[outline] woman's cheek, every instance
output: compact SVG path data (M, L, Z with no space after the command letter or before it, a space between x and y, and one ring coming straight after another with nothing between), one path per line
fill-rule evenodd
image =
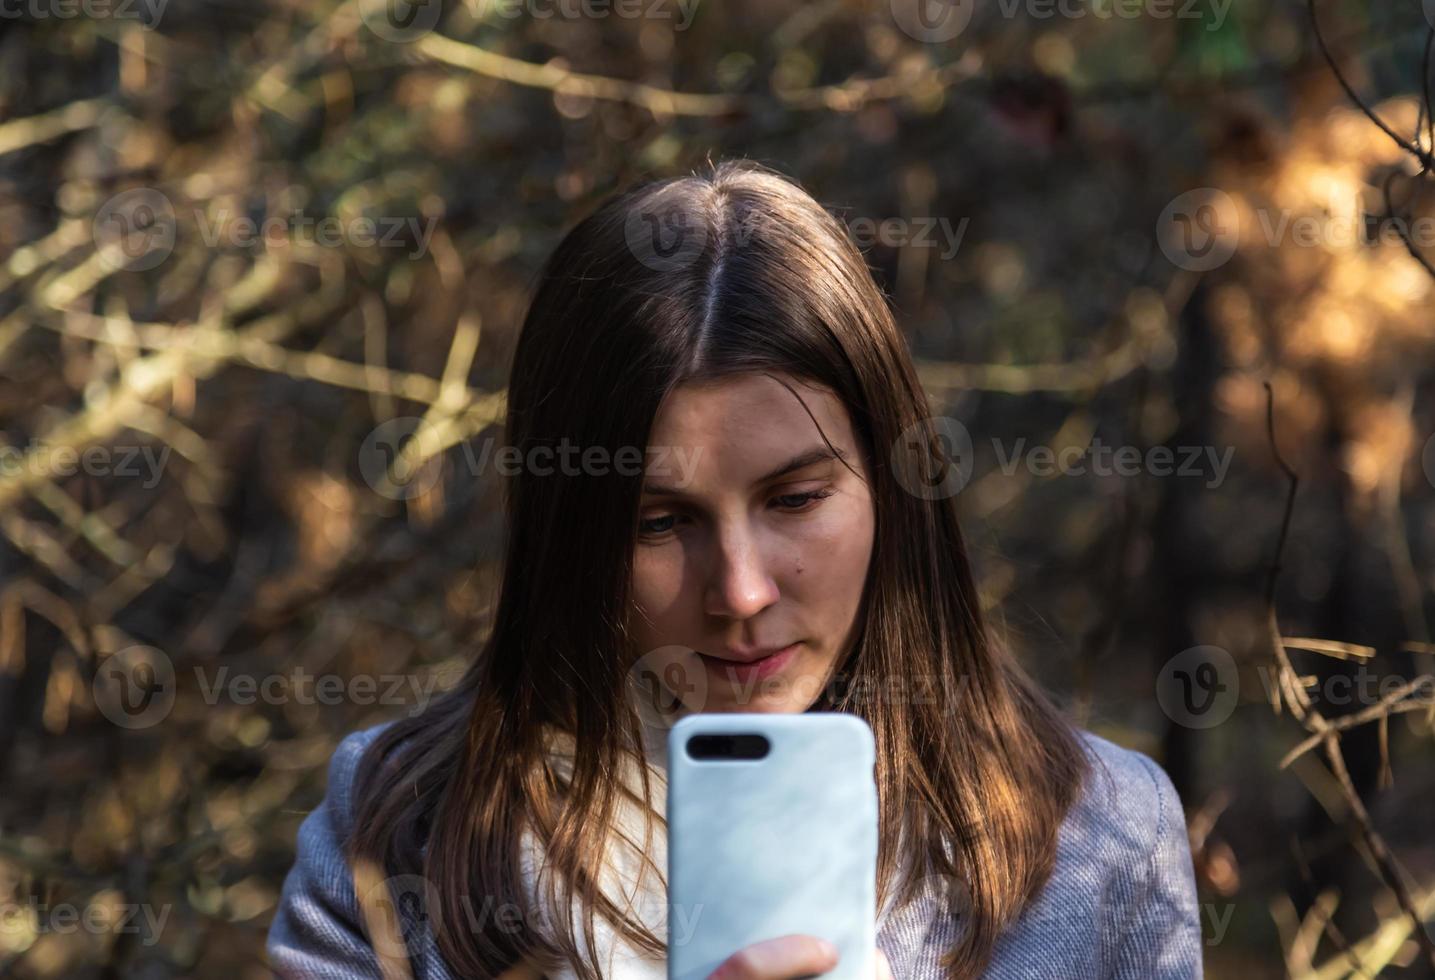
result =
M649 549L635 558L633 579L634 599L655 623L668 614L679 602L683 580L681 549L670 545Z
M798 550L798 572L795 585L803 594L824 605L833 617L855 612L855 604L860 598L871 556L874 528L869 504L862 499L845 498L840 509L834 507L830 513L814 523Z
M829 506L802 523L794 537L794 544L802 549L805 569L810 569L815 565L836 572L842 571L843 563L833 559L854 557L864 558L871 548L872 526L869 503L862 499L842 494L829 499Z

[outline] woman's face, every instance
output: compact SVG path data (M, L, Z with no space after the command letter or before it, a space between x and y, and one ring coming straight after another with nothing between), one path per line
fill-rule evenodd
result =
M637 641L640 670L652 672L689 712L803 712L813 704L852 641L875 535L869 471L845 408L833 392L781 376L800 393L808 409L772 375L753 373L676 389L660 406L651 435L634 557L632 633ZM834 457L822 433L848 464Z

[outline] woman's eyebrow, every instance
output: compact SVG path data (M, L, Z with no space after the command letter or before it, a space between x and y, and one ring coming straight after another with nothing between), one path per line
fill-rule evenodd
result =
M832 449L825 445L817 445L801 452L755 481L754 486L772 481L790 473L827 460L845 460L848 454L839 449ZM643 493L655 495L677 496L681 494L681 490L672 486L644 481Z

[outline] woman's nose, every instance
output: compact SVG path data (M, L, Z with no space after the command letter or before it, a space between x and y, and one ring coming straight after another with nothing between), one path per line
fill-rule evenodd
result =
M710 615L726 618L748 619L778 599L777 585L771 575L759 541L748 528L732 527L719 530L706 580L705 611Z

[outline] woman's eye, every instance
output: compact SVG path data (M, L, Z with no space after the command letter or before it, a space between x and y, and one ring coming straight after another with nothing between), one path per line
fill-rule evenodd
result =
M798 511L819 499L825 498L836 491L832 488L824 488L819 490L775 496L772 500L783 510ZM641 535L653 537L664 535L673 530L682 515L668 514L642 519L639 523L639 531Z
M829 487L824 489L799 493L782 495L774 498L783 508L793 510L798 509L813 501L830 496L834 491Z
M658 517L650 518L640 521L639 528L641 533L651 535L665 534L672 529L672 522L676 521L676 515L663 515Z

